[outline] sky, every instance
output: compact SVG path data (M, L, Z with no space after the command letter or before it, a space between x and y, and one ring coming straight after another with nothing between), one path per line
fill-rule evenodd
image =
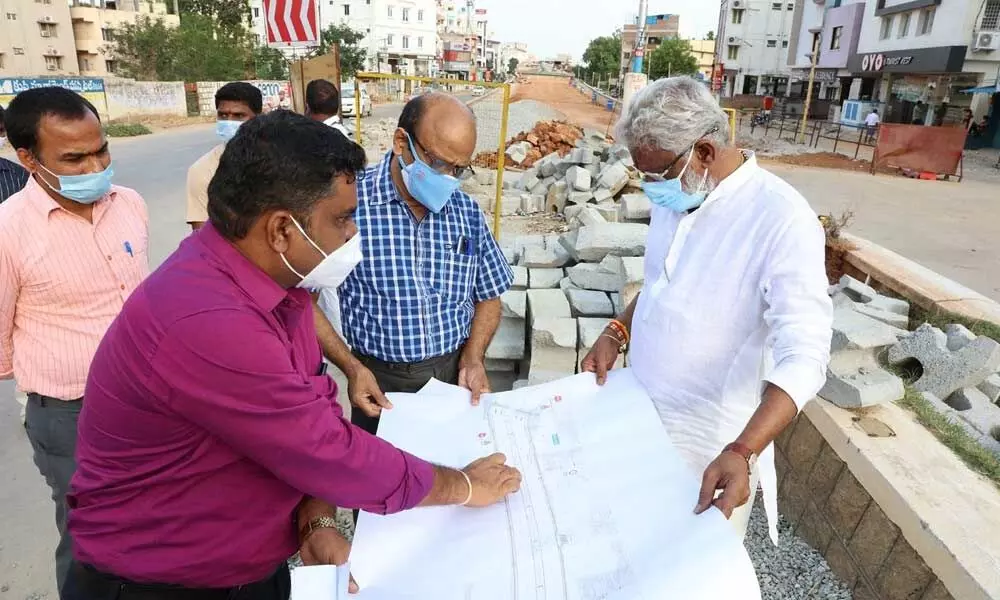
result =
M596 37L611 34L638 13L639 0L476 0L476 9L487 9L488 28L495 33L501 42L523 42L528 44L529 51L542 59L552 57L560 53L569 53L579 62L590 40ZM680 37L700 39L717 27L719 3L702 0L649 0L649 14L680 14Z

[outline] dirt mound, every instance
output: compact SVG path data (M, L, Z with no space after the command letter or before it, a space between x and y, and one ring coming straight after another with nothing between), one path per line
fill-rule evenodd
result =
M505 144L508 151L505 161L508 166L524 168L530 168L540 159L554 152L564 156L569 153L583 136L583 130L579 127L570 123L559 121L541 121L532 130L520 133ZM497 161L497 151L479 153L473 160L473 165L486 167L495 166ZM518 144L528 144L525 158L520 161L512 160L510 151L511 147Z

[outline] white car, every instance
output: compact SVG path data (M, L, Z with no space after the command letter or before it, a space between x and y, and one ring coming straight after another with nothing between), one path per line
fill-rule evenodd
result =
M346 117L355 115L355 88L352 87L348 88L346 87L341 90L341 115ZM371 116L373 109L371 100L366 90L362 89L361 92L360 107L362 116Z
M472 96L475 97L479 97L484 96L486 92L486 88L482 87L474 87L472 91Z

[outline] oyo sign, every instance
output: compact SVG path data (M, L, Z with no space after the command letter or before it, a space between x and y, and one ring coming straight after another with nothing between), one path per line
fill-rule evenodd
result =
M266 16L266 26L268 44L319 45L319 35L318 0L263 0L264 11Z
M868 54L863 56L861 60L861 70L865 71L880 72L885 67L905 66L911 64L913 60L913 56L895 56L887 57L881 54Z

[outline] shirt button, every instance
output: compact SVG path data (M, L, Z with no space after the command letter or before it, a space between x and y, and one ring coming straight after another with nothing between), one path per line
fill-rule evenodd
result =
M107 258L108 261L111 261L112 260L112 256L110 255L108 255Z
M126 288L126 287L123 283L120 287L120 289L124 291Z

